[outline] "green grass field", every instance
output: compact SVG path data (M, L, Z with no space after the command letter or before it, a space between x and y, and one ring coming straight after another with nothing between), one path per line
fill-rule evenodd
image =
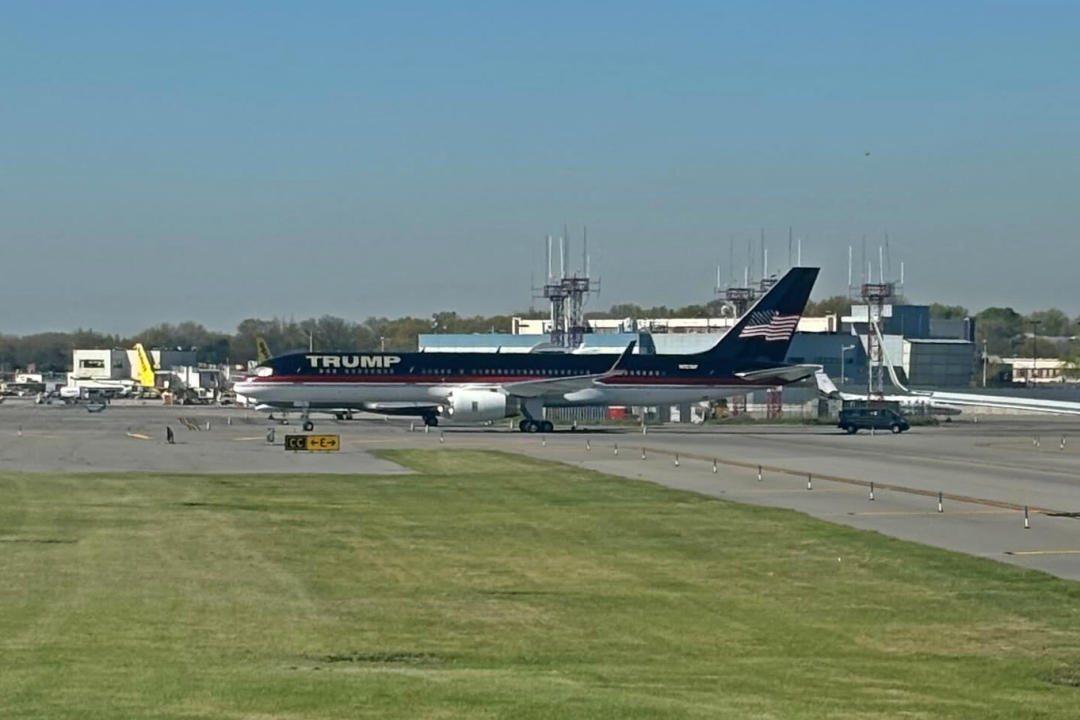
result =
M0 474L0 718L961 718L1080 717L1080 584L837 526L786 511L748 507L510 455L441 450L383 453L418 472L400 476L184 476Z

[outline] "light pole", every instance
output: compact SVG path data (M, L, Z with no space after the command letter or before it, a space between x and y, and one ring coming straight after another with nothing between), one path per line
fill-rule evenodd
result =
M1041 322L1041 320L1028 320L1032 327L1032 337L1033 341L1032 354L1032 366L1030 374L1032 388L1037 386L1036 374L1037 360L1037 328Z
M985 388L987 384L988 362L987 345L987 341L984 337L982 344L982 382L982 386Z
M844 356L847 350L852 350L856 347L853 343L852 345L842 346L840 356L840 363L841 367L840 380L841 385L843 385L845 381L845 369Z

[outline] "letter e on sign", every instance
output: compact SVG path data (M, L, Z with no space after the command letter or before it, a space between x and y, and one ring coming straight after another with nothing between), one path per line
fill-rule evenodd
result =
M327 452L334 452L340 450L340 435L286 435L285 440L284 447L286 451Z

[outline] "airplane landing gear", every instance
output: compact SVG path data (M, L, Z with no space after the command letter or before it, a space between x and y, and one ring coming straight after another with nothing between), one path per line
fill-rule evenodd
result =
M302 427L303 431L307 432L311 432L314 428L314 423L310 420L308 408L304 408L301 413Z
M434 415L424 415L422 419L425 425L430 427L434 427L438 425L438 417Z
M549 433L554 431L553 423L549 421L537 421L526 419L519 421L519 429L521 432L532 433L540 432Z
M549 433L554 431L554 425L549 421L536 419L543 417L543 405L541 399L537 398L529 398L522 401L521 406L521 411L525 418L519 422L519 430L528 433L534 433L538 432Z

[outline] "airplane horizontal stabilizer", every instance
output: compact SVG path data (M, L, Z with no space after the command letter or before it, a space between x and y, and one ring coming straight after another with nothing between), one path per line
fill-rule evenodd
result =
M748 381L758 382L772 380L781 381L785 383L792 383L812 376L821 371L821 365L791 365L744 372L735 372L736 376Z

